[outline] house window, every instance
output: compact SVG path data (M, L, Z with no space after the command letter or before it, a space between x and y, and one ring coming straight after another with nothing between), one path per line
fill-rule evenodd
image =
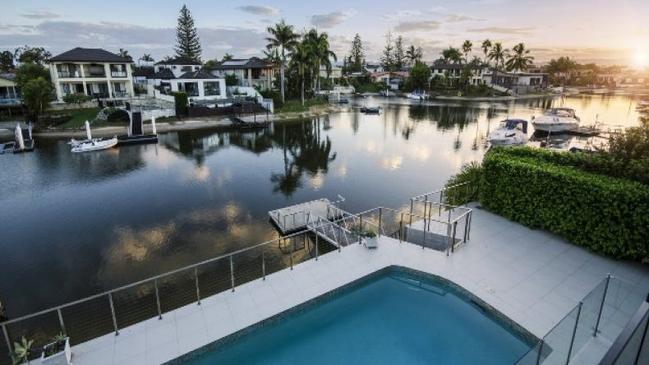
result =
M219 96L220 94L220 84L217 80L213 82L204 82L204 90L205 96Z
M198 83L194 82L188 82L184 83L179 83L179 90L182 91L186 92L188 96L193 97L195 97L199 96L199 92Z

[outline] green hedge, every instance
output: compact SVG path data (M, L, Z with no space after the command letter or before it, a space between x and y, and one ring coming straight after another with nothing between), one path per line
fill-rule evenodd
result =
M487 154L483 162L483 173L480 185L480 202L486 209L532 228L541 228L560 235L572 243L611 257L629 259L649 263L649 186L636 182L592 173L573 167L568 163L560 164L548 162L564 159L570 162L571 156L549 156L546 151L516 151L497 149Z
M188 97L186 93L184 92L176 92L174 95L176 116L180 118L188 115Z

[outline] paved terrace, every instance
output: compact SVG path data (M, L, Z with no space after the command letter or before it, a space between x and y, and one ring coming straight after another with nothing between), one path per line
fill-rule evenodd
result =
M443 253L386 237L380 237L378 250L370 250L355 244L321 256L318 261L310 260L295 266L293 270L283 270L267 276L265 281L259 279L237 287L235 292L226 291L202 300L202 305L192 304L164 314L161 320L154 318L120 330L119 336L109 334L72 347L74 365L131 364L158 364L172 359L387 266L400 265L447 278L475 294L540 338L565 316L579 301L609 273L627 282L639 292L627 303L639 303L641 294L649 292L649 267L616 261L598 256L542 231L532 230L476 208L473 218L470 242L448 257ZM605 311L601 326L604 336L597 336L597 343L587 345L588 353L577 357L574 362L590 363L602 355L612 339L623 327L627 318L636 308L633 304L622 313L618 310Z

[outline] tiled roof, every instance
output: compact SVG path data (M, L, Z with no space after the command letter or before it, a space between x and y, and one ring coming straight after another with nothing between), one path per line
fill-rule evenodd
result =
M201 65L201 62L195 60L187 57L176 57L167 60L163 60L156 63L154 64L157 65Z
M182 79L215 79L219 78L215 76L206 71L202 70L197 70L199 71L189 71L184 73L180 76L177 78Z
M221 62L213 66L211 69L216 70L230 70L237 69L260 68L272 68L273 64L267 60L263 60L257 57L253 57L249 59L234 59L226 61Z
M141 66L143 67L136 67L133 71L133 76L136 77L145 77L149 79L154 78L155 72L153 67Z
M16 74L11 72L4 72L0 73L0 78L11 81L14 81L16 76Z
M153 75L154 80L155 79L162 79L164 80L175 79L175 77L173 73L170 69L164 68L163 68Z
M50 58L50 62L110 62L131 63L134 61L116 54L112 53L100 48L84 48L78 47Z

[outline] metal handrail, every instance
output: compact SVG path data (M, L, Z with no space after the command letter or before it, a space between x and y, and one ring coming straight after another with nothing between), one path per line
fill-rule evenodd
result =
M431 195L442 193L445 191L447 191L458 187L470 185L472 181L468 181L466 182L465 182L446 187L430 192L418 195L411 198L413 200L419 200L419 198L424 198Z

